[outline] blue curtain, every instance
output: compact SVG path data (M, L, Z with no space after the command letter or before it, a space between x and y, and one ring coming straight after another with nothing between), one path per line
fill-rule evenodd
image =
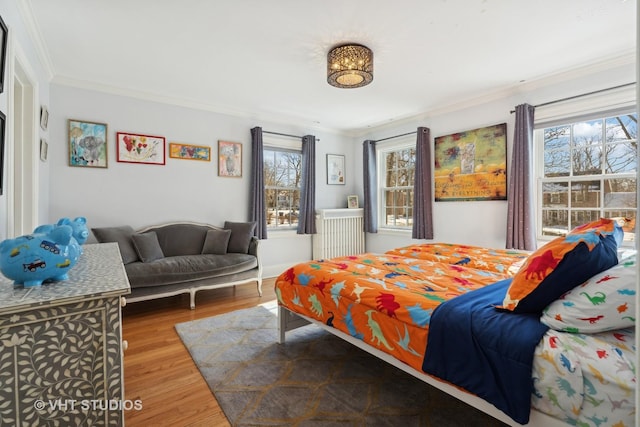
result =
M297 230L297 234L316 234L315 212L315 136L311 135L307 135L302 138L302 177L300 203L300 209L299 220Z
M413 219L412 238L417 239L433 239L434 234L433 227L433 209L432 205L433 201L432 186L432 167L430 141L430 132L429 128L423 127L419 127L417 131L416 146L416 158L414 188L414 198Z
M263 147L262 127L255 127L251 129L252 144L251 151L251 171L250 194L250 212L249 214L250 220L256 222L256 226L254 234L260 239L267 239L267 234L266 211L264 194Z
M535 108L528 104L520 104L515 109L515 126L512 158L508 180L508 188L507 192L508 204L506 249L535 250L537 246L534 219L534 207L533 202L534 180L532 163L534 118Z
M364 208L364 216L363 221L364 227L364 231L370 233L377 233L378 226L377 219L377 182L376 159L376 154L375 141L366 139L363 143L363 166L364 198L363 202Z

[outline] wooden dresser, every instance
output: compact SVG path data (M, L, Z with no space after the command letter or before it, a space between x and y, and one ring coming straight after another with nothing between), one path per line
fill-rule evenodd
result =
M116 243L83 245L84 250L77 263L69 272L69 280L27 288L13 285L12 281L0 274L0 425L65 425L120 426L124 424L123 418L124 410L131 410L133 403L124 401L121 323L121 307L124 303L124 295L130 293L129 284Z

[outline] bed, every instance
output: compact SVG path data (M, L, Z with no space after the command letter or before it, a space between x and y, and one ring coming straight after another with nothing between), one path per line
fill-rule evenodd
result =
M635 418L635 251L619 250L622 232L614 221L602 219L575 229L532 253L444 243L415 244L379 254L368 253L330 259L314 260L292 266L277 278L275 288L279 304L280 340L285 341L285 332L308 323L313 323L510 425L542 425L632 426Z

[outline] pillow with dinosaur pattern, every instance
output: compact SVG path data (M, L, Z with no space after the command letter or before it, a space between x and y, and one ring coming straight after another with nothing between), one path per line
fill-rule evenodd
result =
M565 236L561 236L547 243L527 257L523 265L513 278L504 298L502 306L496 308L521 313L533 313L540 314L544 308L565 293L597 274L617 264L617 248L623 237L623 230L613 219L601 218L601 219L576 227Z
M559 331L578 333L593 333L614 330L634 326L636 305L636 258L623 260L617 265L594 276L581 285L564 294L561 298L550 304L543 312L541 322L553 329Z

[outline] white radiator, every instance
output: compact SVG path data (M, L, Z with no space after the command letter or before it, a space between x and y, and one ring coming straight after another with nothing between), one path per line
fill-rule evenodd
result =
M365 234L363 230L363 208L356 209L325 209L316 211L316 228L317 234L313 235L313 259L319 259L329 258L365 253Z

